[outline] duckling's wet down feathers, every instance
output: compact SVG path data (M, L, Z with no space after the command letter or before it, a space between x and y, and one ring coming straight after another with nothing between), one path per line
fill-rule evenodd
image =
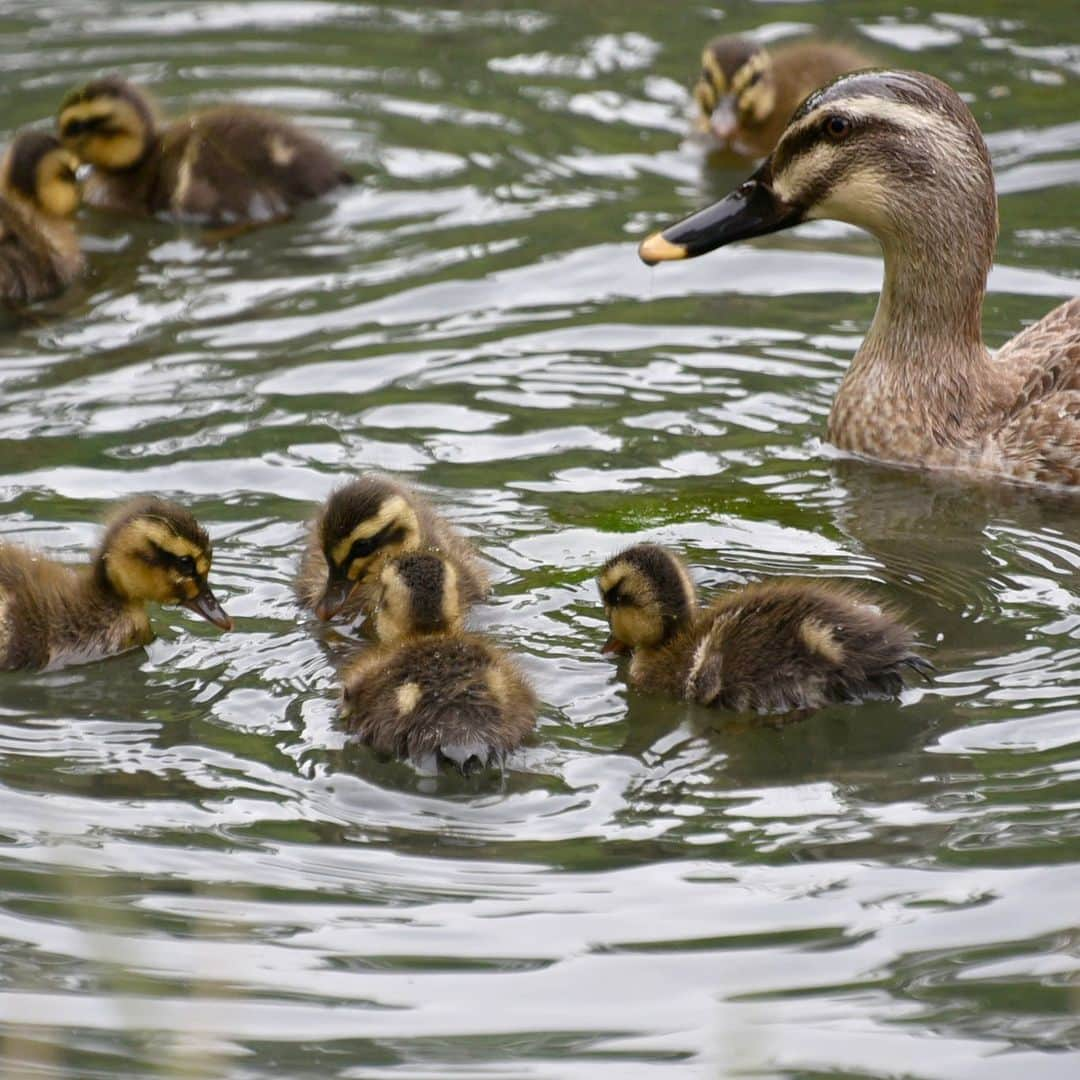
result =
M466 774L502 760L530 734L535 724L536 702L533 690L510 657L483 635L464 631L462 617L467 606L454 565L437 553L411 552L384 563L379 580L380 593L374 622L379 644L361 652L343 672L343 719L348 730L379 752L409 759L426 769L447 761Z
M146 609L147 602L183 605L224 630L233 626L207 583L213 553L207 532L187 510L173 503L151 496L137 498L121 506L110 519L101 542L89 564L77 567L51 560L27 548L7 542L0 543L0 669L37 669L100 659L150 641L153 635Z
M81 275L84 265L77 236L70 220L80 204L80 193L75 173L78 162L52 135L37 131L23 131L16 135L0 163L0 303L10 306L28 304L61 292Z
M286 217L298 205L354 181L335 153L295 124L266 111L244 105L228 105L199 111L163 127L147 94L116 74L97 79L70 93L61 104L57 122L62 142L92 168L84 193L88 205L126 214L161 214L209 225L243 225Z
M819 708L827 704L894 697L903 689L905 673L927 674L933 667L913 651L914 634L900 619L850 586L836 583L786 579L755 583L723 593L708 606L700 609L689 570L672 551L655 544L638 544L614 556L600 569L598 584L612 633L604 651L630 652L630 683L641 691L664 693L706 706L741 712L782 713Z

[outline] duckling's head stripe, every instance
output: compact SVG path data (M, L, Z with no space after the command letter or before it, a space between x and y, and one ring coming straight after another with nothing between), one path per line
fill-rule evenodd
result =
M48 153L60 149L60 142L50 134L38 131L26 131L18 134L10 147L7 157L7 174L4 179L5 183L27 198L33 198L37 195L38 165Z

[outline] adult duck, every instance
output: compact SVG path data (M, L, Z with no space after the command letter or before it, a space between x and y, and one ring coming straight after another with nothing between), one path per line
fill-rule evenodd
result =
M841 384L829 415L828 438L841 449L895 463L1009 477L1020 482L1080 486L1080 297L1064 303L990 355L981 337L981 309L997 236L997 207L990 157L972 113L951 88L927 74L898 71L866 71L843 76L811 95L795 113L771 155L749 179L718 203L644 239L638 253L647 264L694 257L733 242L789 228L809 219L835 219L867 229L882 243L886 278L872 325Z

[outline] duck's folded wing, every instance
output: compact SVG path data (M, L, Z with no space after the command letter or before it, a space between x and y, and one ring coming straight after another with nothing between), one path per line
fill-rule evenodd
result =
M1028 369L1028 375L1003 418L1000 430L1000 442L1007 456L1028 462L1030 479L1045 483L1072 485L1080 484L1080 296L1059 306L1003 346L996 358L998 363Z
M997 353L995 359L998 364L1030 372L1018 395L1012 412L1021 411L1028 405L1061 390L1080 389L1080 295L1058 306L1040 320L1025 329L1004 345Z

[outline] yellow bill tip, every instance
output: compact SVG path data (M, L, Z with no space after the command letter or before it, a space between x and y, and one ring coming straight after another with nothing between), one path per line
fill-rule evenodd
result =
M684 246L672 243L665 238L662 232L657 232L650 235L639 244L638 253L642 261L651 266L663 261L681 260L688 257L688 251Z

